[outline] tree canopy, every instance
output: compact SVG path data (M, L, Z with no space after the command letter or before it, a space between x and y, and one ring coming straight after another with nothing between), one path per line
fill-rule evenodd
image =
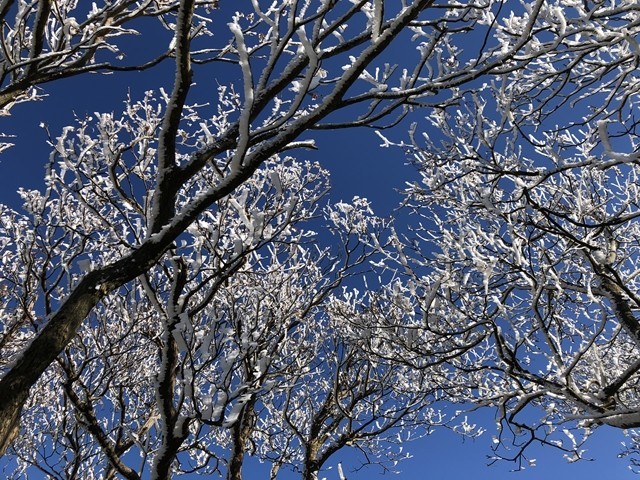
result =
M268 463L272 480L289 470L314 480L334 454L344 448L360 449L366 462L389 468L405 456L404 443L442 425L473 436L476 428L446 411L448 403L495 407L500 427L494 442L496 456L521 462L533 441L558 448L576 460L589 433L601 425L629 429L640 427L638 396L640 331L638 294L637 103L640 9L632 0L581 1L563 0L462 2L359 0L287 0L238 2L186 0L120 0L101 2L6 0L2 2L0 105L7 116L46 94L47 84L75 76L89 83L89 73L111 74L115 80L172 63L172 91L153 84L141 98L125 98L122 108L81 118L50 133L50 152L44 189L20 191L23 208L0 205L0 289L0 451L15 459L15 479L37 469L52 478L169 478L180 473L213 474L239 480L248 457ZM408 183L397 221L377 216L365 198L334 202L325 165L304 159L317 132L357 127L376 129L383 156L398 149L420 173L421 181ZM30 140L18 137L2 144L3 156L11 155L11 144ZM633 434L630 452L640 448ZM502 448L517 445L515 456Z

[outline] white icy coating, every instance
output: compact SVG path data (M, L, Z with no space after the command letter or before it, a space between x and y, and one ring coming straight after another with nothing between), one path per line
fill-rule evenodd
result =
M106 114L97 112L64 127L50 127L51 150L44 191L22 190L24 213L2 206L0 219L2 317L0 367L3 375L18 363L26 349L82 283L89 280L88 296L108 294L94 307L73 341L34 387L22 421L31 428L21 436L19 469L26 468L37 447L63 478L70 457L81 466L77 476L92 480L107 464L149 473L167 455L175 475L192 468L207 476L227 461L239 431L248 431L247 456L303 471L306 452L326 468L332 446L355 445L386 467L407 456L405 442L444 422L465 436L478 436L486 428L455 410L451 419L432 405L435 400L496 406L500 423L496 448L533 432L579 459L582 441L599 425L638 428L637 294L638 142L634 120L637 92L637 2L534 1L507 7L497 0L429 9L427 2L246 1L208 37L212 13L200 2L188 27L194 51L179 71L214 64L227 66L234 79L199 75L186 105L176 105L174 91L149 91ZM42 52L34 40L35 16L44 2L15 1L1 34L9 74L0 93L11 92L13 77L31 79L14 97L0 96L4 115L17 103L41 97L42 65L73 74L83 53L96 51L110 65L119 65L129 41L114 40L129 33L128 19L159 15L171 38L177 30L174 1L85 4L61 0L43 28ZM366 198L328 202L328 172L303 160L316 128L375 127L385 152L397 145L421 171L422 179L408 183L406 201L394 224L376 216ZM176 152L158 151L160 128L177 129ZM176 192L158 190L158 179L181 170ZM110 280L113 264L138 276L122 284ZM147 227L175 207L175 213L153 236ZM406 134L385 126L416 122ZM182 109L182 119L169 121L166 112ZM176 160L158 173L158 156L170 161ZM416 222L408 231L402 223L408 217ZM338 20L354 6L347 24Z

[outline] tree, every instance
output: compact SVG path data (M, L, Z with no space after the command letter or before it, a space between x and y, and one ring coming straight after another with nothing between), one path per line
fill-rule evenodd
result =
M39 85L90 72L106 72L137 71L153 67L173 54L173 48L161 49L153 53L153 47L144 49L152 54L140 63L131 63L125 54L133 54L139 45L124 46L124 42L130 42L133 35L144 33L151 29L141 23L141 19L155 16L168 31L174 28L172 20L180 4L176 1L153 1L123 0L82 5L73 0L29 2L25 0L5 0L0 5L0 18L3 23L0 89L0 107L3 115L9 115L12 107L18 103L40 99L44 95ZM195 3L210 12L216 7L218 1L199 1ZM193 34L207 34L206 23L200 22ZM2 144L6 149L11 144Z
M13 448L18 460L16 479L34 467L55 478L139 478L150 469L153 478L169 478L174 472L225 473L228 479L240 479L246 453L273 463L273 479L283 465L300 470L306 479L314 478L329 457L344 445L353 444L384 457L382 432L392 431L395 437L406 426L429 425L429 389L409 389L410 378L420 378L398 365L375 365L325 312L330 295L346 275L370 256L348 230L358 226L354 219L370 213L365 202L357 209L339 205L326 210L346 252L341 258L315 247L319 235L299 226L317 215L327 187L327 172L312 164L274 158L235 192L190 225L159 264L99 304L37 386L22 420L30 427ZM97 263L109 260L114 245L137 233L135 218L126 223L109 218L123 211L92 208L84 202L90 194L77 195L64 170L49 176L49 201L36 192L24 192L33 219L40 219L34 237L18 227L33 228L22 219L5 216L2 223L15 227L8 245L29 242L18 254L29 253L28 262L7 254L7 267L26 265L4 280L11 286L37 284L55 259L69 271L69 281L73 286ZM19 351L26 339L23 327L4 337L8 347ZM37 332L39 323L17 306L5 314L17 316ZM91 160L85 172L93 174L94 195L105 192ZM136 165L141 178L152 178L151 164L143 160ZM150 100L133 106L128 111L157 112ZM96 143L83 128L76 145ZM51 299L68 288L53 281ZM99 132L107 131L111 118L103 117ZM68 226L63 237L57 224ZM79 232L89 224L96 230Z
M32 86L91 71L140 70L173 61L175 77L171 92L152 87L143 99L127 99L122 113L97 113L53 134L45 191L23 191L24 213L2 206L3 315L0 342L0 452L8 449L23 417L36 426L26 442L11 447L20 469L37 468L59 477L166 478L179 471L220 472L236 480L248 455L270 462L272 479L286 465L313 479L335 451L350 445L394 461L389 442L442 423L434 399L497 405L505 433L513 425L535 440L557 444L555 427L563 422L585 429L601 424L634 427L634 278L634 170L635 152L635 119L615 133L603 120L626 117L634 105L637 13L634 2L543 1L458 3L310 0L247 2L232 13L213 1L119 1L88 7L71 2L5 2L3 109L38 96ZM428 116L432 130L425 140L400 143L424 174L424 183L409 189L406 208L424 216L423 224L406 236L372 214L364 200L319 206L328 187L325 170L289 156L314 147L313 131L358 127L391 128L417 112ZM147 59L125 65L134 56L133 29L160 49ZM531 426L517 416L528 405L544 407L543 422ZM144 18L156 17L172 37L163 43ZM359 274L371 291L360 294L345 280ZM569 122L558 113L569 105L582 120ZM321 226L335 232L333 241L313 232ZM616 142L622 131L631 143L623 151ZM559 447L579 453L579 439ZM460 431L473 435L473 427L462 421ZM382 276L379 287L366 266ZM594 365L608 374L593 379ZM601 314L600 329L589 318Z
M52 475L89 478L104 470L106 477L138 478L151 468L155 479L190 469L205 472L224 467L229 478L237 478L246 452L272 460L275 469L292 464L311 479L334 451L350 443L375 450L379 435L440 421L429 409L431 388L420 371L382 357L369 357L357 335L334 324L340 316L338 288L346 276L379 252L361 242L369 225L382 249L385 235L361 201L329 207L327 222L339 224L343 255L337 260L311 245L316 235L299 222L314 213L326 181L318 167L297 163L287 157L289 151L314 146L309 132L360 126L393 125L430 96L436 105L457 98L457 88L498 68L527 44L532 23L503 49L492 48L458 63L454 39L492 30L491 14L501 3L443 7L430 0L384 5L382 1L281 1L266 6L254 1L239 13L212 9L218 2L122 1L86 8L74 2L5 2L3 108L39 96L32 86L91 71L141 70L166 59L175 63L173 91L152 90L142 99L126 101L123 115L98 113L54 135L45 191L22 191L25 213L2 207L3 277L2 357L0 387L0 451L9 447L24 414L35 427L31 439L12 449L20 461L18 473L30 463ZM135 48L122 35L144 28L147 16L158 18L174 38L148 61L122 66ZM212 72L219 85L202 93L193 85L198 74ZM391 63L395 45L418 47L402 66ZM303 405L303 386L314 390L318 402L296 415L285 410ZM276 411L285 418L276 434L261 423ZM281 447L296 444L305 453L302 458ZM308 371L290 360L296 356L307 359ZM133 468L129 455L136 450L143 460ZM224 19L212 38L209 24ZM425 388L407 388L406 378ZM40 452L36 462L27 452Z
M406 273L400 296L407 300L416 316L397 320L397 327L414 327L416 341L404 342L406 359L439 354L450 367L446 381L454 400L496 407L499 430L495 440L496 456L523 463L529 445L536 442L560 448L571 461L582 457L581 445L595 428L605 426L631 430L630 452L637 451L640 422L638 284L638 205L639 140L636 110L638 103L638 5L634 2L548 2L535 17L526 9L498 23L495 39L506 42L524 25L534 24L528 53L512 58L496 71L496 76L458 94L458 102L431 110L423 124L412 128L410 142L384 141L404 148L423 176L407 190L406 209L423 219L386 260ZM403 343L397 333L385 332L389 342ZM449 345L445 352L433 345Z

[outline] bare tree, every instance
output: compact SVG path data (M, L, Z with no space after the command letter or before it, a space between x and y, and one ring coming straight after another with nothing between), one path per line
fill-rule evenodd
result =
M143 70L154 66L175 53L167 38L166 47L160 43L144 47L149 56L143 63L132 63L126 55L131 55L142 44L126 45L134 35L145 35L149 29L139 20L155 16L169 33L175 28L175 16L180 5L179 1L121 0L110 2L94 2L89 5L73 0L51 0L35 2L24 0L5 0L0 5L0 18L2 22L0 65L0 106L4 115L8 114L14 104L41 98L43 93L37 86L50 82L89 72L109 72ZM201 16L191 32L191 36L209 34L205 18ZM203 8L203 12L211 12L217 5L217 1L196 1L195 5ZM157 51L152 50L160 45Z
M82 325L80 331L33 390L22 417L27 427L12 450L18 460L17 478L36 468L55 478L139 478L149 470L153 478L169 478L175 472L225 473L228 479L240 479L246 456L255 456L272 464L273 479L283 466L300 470L304 478L313 479L333 454L345 447L361 448L369 460L390 468L402 448L389 449L398 436L413 437L443 419L429 408L433 397L427 376L396 362L380 362L372 358L343 318L351 313L340 304L357 305L358 297L350 294L339 300L332 292L374 254L358 240L359 233L385 229L363 200L319 208L328 185L327 172L312 164L274 158L235 192L191 225L157 266L104 298ZM58 239L56 223L83 225L96 213L77 196L61 170L49 176L49 194L65 198L64 205L44 202L36 191L24 195L41 224L38 235L30 239L17 218L3 220L14 228L9 245L32 240L22 251L37 263L36 249L47 259L58 258L71 270L69 281L76 284L109 250L109 240L126 238L119 223L88 222L114 228L86 233L76 243L70 234ZM339 256L319 247L318 234L302 227L321 213L338 237ZM21 326L5 336L7 351L21 349L26 329L38 331L38 319L23 317ZM35 272L15 271L4 280L17 290L20 278L36 281L50 261L28 265ZM52 298L69 287L57 285L49 292ZM7 255L7 266L24 264ZM23 310L15 305L7 314L18 315ZM93 142L84 130L80 141ZM137 229L133 221L125 228Z
M25 469L30 464L62 477L120 476L135 480L150 469L154 478L169 478L173 472L224 470L229 478L239 478L245 452L259 452L275 466L292 465L311 479L337 448L354 443L374 452L379 435L440 419L428 410L434 388L449 388L447 361L464 362L487 337L484 328L454 326L445 342L438 336L452 321L444 311L430 337L420 337L414 325L402 325L408 311L404 292L430 291L419 274L404 287L397 281L354 306L339 305L353 294L332 294L346 276L389 246L407 276L412 270L395 233L386 225L380 229L361 201L328 207L326 222L336 224L343 254L337 257L308 244L316 237L301 220L313 215L326 181L316 166L303 167L286 156L290 150L315 147L311 132L351 127L392 127L417 107L433 109L435 117L468 97L463 87L510 76L542 62L560 43L544 38L563 28L552 6L541 0L521 6L521 16L503 12L503 1L448 5L429 0L411 2L304 0L246 3L236 12L209 10L216 2L109 2L91 9L83 24L73 18L75 2L2 3L5 16L15 11L25 37L12 55L17 65L6 78L6 107L30 94L27 86L88 70L119 71L118 35L128 32L123 25L146 15L158 16L173 33L173 41L142 69L170 56L176 67L172 92L149 90L143 99L128 99L122 114L97 114L65 129L51 141L52 153L44 192L23 191L25 214L2 206L3 287L6 291L0 346L0 452L9 447L24 414L42 435L14 450ZM299 418L284 410L283 433L272 437L258 422L279 408L301 404L300 382L317 389L317 398ZM279 445L299 444L306 457L274 456L265 444L269 438L281 439ZM193 86L201 68L205 79L212 64L221 71L204 96ZM224 15L223 31L210 38L207 21ZM297 356L325 364L306 371L290 359ZM358 320L354 331L335 325L335 321ZM128 462L133 450L143 459L137 467ZM394 306L394 315L381 315L381 304ZM474 51L465 46L471 37L479 40ZM26 452L41 452L36 463ZM428 352L412 349L417 345L430 346ZM592 21L604 23L606 12Z
M504 20L497 19L496 38L508 38L534 20L532 51L503 64L496 77L460 94L458 104L431 110L423 124L412 129L410 142L395 142L409 152L423 179L407 190L406 208L424 220L388 258L407 275L401 296L408 298L421 321L406 324L415 327L419 341L407 346L407 357L438 354L452 367L447 381L453 399L496 407L500 428L495 440L496 456L523 462L528 445L537 442L562 449L570 461L582 458L581 445L595 428L603 425L624 429L640 428L638 284L638 157L638 124L635 112L638 100L638 4L636 2L548 2L534 19L526 9ZM452 345L445 353L433 345ZM427 134L434 127L438 135Z

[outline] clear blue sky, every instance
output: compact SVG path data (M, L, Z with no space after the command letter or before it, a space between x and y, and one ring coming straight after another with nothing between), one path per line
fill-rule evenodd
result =
M0 117L0 131L19 135L18 146L0 155L0 202L17 206L18 198L15 192L19 186L33 188L41 186L49 151L44 131L37 127L41 121L48 124L52 135L56 136L63 125L72 124L74 113L81 117L96 111L119 111L128 88L136 99L145 90L162 86L170 90L173 77L171 63L166 63L152 72L114 76L92 76L74 79L44 87L50 96L46 101L16 106L11 117ZM617 458L622 438L619 431L603 429L595 434L586 447L594 461L583 461L572 464L567 463L559 452L549 449L534 448L530 454L537 459L537 466L518 473L510 472L514 465L504 462L487 467L493 424L490 411L481 415L487 424L488 433L474 441L466 440L448 431L437 431L428 438L407 446L415 457L399 466L403 473L397 477L408 480L441 478L486 480L505 479L614 479L638 478L628 470L626 460ZM371 130L361 129L319 134L319 150L310 154L300 153L319 160L332 171L333 198L349 200L354 194L371 198L377 211L387 215L397 204L401 197L393 190L401 187L414 171L405 165L400 151L378 149L379 140ZM343 464L349 479L379 478L374 469L366 469L357 474L350 474L348 457ZM338 478L336 471L323 475L329 480ZM252 478L251 472L247 472L246 478Z

